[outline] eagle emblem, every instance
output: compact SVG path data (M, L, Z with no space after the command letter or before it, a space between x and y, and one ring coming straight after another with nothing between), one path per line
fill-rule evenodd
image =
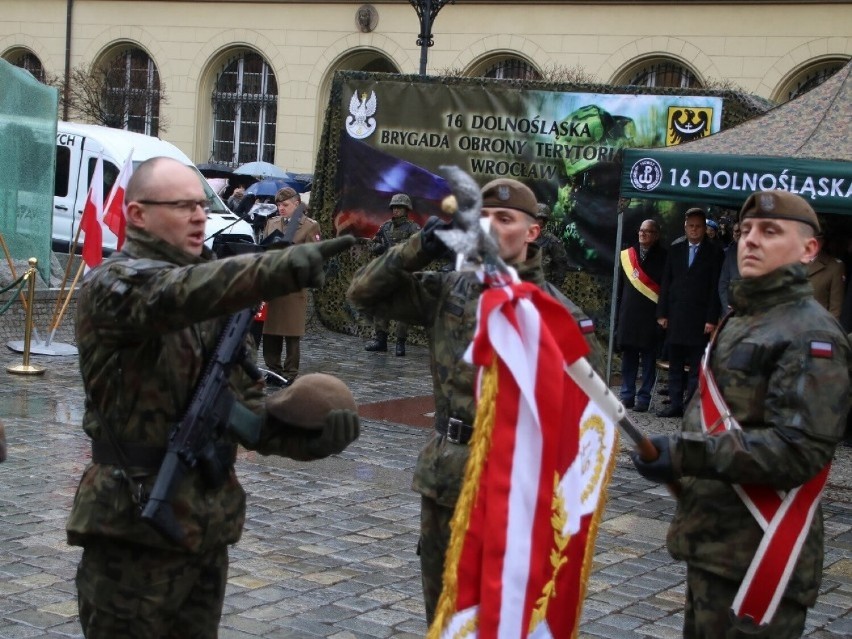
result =
M374 91L372 91L368 99L366 92L362 92L359 97L358 91L352 94L349 106L350 115L346 119L345 126L348 133L351 137L358 139L363 139L369 136L375 131L376 125L375 118L371 117L375 114L377 107L377 99Z

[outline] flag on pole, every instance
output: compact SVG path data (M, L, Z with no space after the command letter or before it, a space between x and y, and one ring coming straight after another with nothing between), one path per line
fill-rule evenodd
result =
M446 560L442 594L427 638L506 639L540 639L576 637L594 549L594 541L614 463L617 434L615 424L570 378L564 368L588 353L588 346L575 320L562 305L533 284L519 282L485 289L480 299L477 330L467 356L478 369L476 422L463 487L452 521L452 533Z
M103 236L101 226L103 214L103 159L101 153L96 162L80 223L81 229L85 233L82 251L82 259L89 268L93 268L102 262L103 250Z
M104 223L117 238L117 250L121 249L125 239L126 220L124 203L127 186L133 173L133 165L132 161L133 149L130 153L118 175L112 188L105 208Z

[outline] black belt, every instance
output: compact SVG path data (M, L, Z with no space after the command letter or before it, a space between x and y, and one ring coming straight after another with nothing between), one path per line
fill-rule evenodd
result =
M456 418L450 417L445 421L440 421L436 423L436 429L438 433L446 438L449 442L457 444L466 445L472 437L473 433L473 427Z
M159 469L166 452L166 448L132 443L122 442L121 449L124 460L119 457L114 448L107 440L92 440L92 462L100 464L120 466L125 462L131 467L150 469L155 471ZM215 445L216 454L221 463L227 467L232 466L236 459L236 446L232 444L220 443Z

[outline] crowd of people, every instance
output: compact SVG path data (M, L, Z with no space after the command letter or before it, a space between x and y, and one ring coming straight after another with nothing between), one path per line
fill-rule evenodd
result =
M92 440L92 463L85 468L67 526L69 543L84 547L76 578L81 624L86 637L216 637L224 599L229 545L239 540L246 502L234 468L236 445L265 453L312 461L340 452L359 437L360 425L354 399L343 381L326 374L299 375L299 338L304 332L304 293L324 282L324 261L355 244L352 236L324 240L293 189L280 190L259 234L260 241L284 249L215 259L204 245L205 194L193 172L170 159L154 158L138 166L126 190L127 243L87 277L80 291L76 322L81 371L87 398L83 427ZM700 208L686 211L683 238L664 248L656 220L643 221L636 243L620 255L624 273L618 333L623 359L622 403L638 412L649 408L658 353L665 344L670 364L668 417L684 416L681 434L650 437L659 454L655 460L632 456L639 474L652 481L679 485L677 509L667 538L670 554L688 564L684 637L799 637L820 585L823 535L818 499L835 446L841 440L849 404L850 345L838 322L816 301L807 271L820 252L821 223L807 202L783 191L752 194L733 226L741 237L727 249L736 259L726 299L719 296L725 229L713 228ZM387 351L388 321L397 321L396 355L405 355L405 326L414 324L426 327L435 399L434 433L418 456L412 487L421 495L421 533L418 548L427 621L432 622L441 591L452 516L460 492L476 419L475 370L463 357L476 327L477 306L485 285L474 271L426 270L449 254L439 235L453 224L433 216L420 228L408 218L413 206L407 194L392 195L389 218L372 240L374 258L354 275L346 295L354 307L375 321L376 338L366 350ZM544 276L547 212L526 185L509 178L483 185L481 215L489 224L503 261L566 307L587 339L592 366L601 370L602 358L587 315ZM228 402L203 429L203 447L175 448L177 429L197 427L187 416L199 379L207 383L212 369ZM247 333L234 361L221 362L221 345L242 311L267 301L261 353L271 375L264 376L254 364L256 340ZM166 503L168 520L153 527L144 517L151 499ZM181 479L171 493L158 490L165 459ZM791 549L777 529L797 531L802 542ZM769 589L778 594L767 604L748 595Z

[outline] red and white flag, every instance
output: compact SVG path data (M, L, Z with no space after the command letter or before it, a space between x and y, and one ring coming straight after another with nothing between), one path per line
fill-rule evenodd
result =
M605 491L612 472L617 435L615 424L570 378L564 368L588 353L588 346L575 320L561 304L530 283L518 283L486 289L480 299L477 330L468 355L479 371L477 383L477 415L463 489L454 514L441 597L428 639L460 637L484 639L569 638L577 634L594 547L594 540L605 500Z
M90 269L101 263L103 252L103 235L101 226L103 215L103 158L100 154L96 162L80 223L81 229L85 234L83 242L82 255L83 260Z
M121 249L125 240L126 219L125 214L125 195L128 183L133 173L133 165L132 160L133 150L129 155L117 177L111 191L105 208L104 223L117 238L117 250Z

